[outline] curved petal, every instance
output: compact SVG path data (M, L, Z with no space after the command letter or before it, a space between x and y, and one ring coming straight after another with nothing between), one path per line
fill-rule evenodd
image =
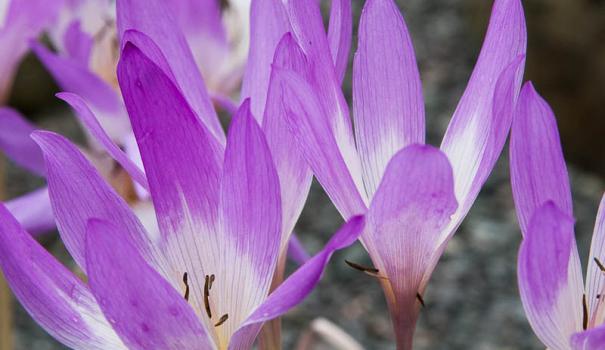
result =
M78 62L83 66L88 66L90 60L91 52L94 42L94 40L92 36L81 29L81 25L79 20L74 20L66 27L64 35L64 43L66 54L72 59Z
M571 346L573 350L589 350L600 349L605 347L605 325L600 325L602 326L596 328L574 334L571 338Z
M247 98L250 98L252 113L258 121L262 124L268 92L271 72L271 66L277 46L284 34L290 30L290 24L282 0L266 0L264 1L252 1L250 11L250 45L247 63L242 83L241 96L242 101Z
M44 175L45 171L43 158L39 148L31 139L30 134L37 128L16 111L7 107L1 107L0 112L0 150L6 154L9 158L19 165L39 175Z
M512 127L510 146L510 165L512 190L519 222L523 234L527 233L529 222L535 210L549 200L553 201L566 215L573 217L571 192L567 170L560 143L559 135L554 114L546 102L538 94L531 83L526 83L520 95Z
M418 145L411 145L398 152L389 163L382 180L371 203L367 216L367 228L362 236L363 241L375 265L388 280L382 280L396 332L398 346L403 349L410 348L420 305L417 301L417 295L423 293L424 287L421 283L426 270L430 267L432 254L437 249L441 231L449 222L457 207L452 170L446 155L432 146Z
M424 105L421 83L412 43L403 18L393 0L371 0L366 2L361 17L359 27L359 43L353 67L353 105L356 141L362 161L365 189L371 199L374 194L386 167L393 155L406 146L413 143L424 143Z
M605 273L599 264L605 261L605 194L601 200L596 219L591 245L588 263L588 267L586 285L586 290L590 319L589 326L593 327L604 323L605 319L605 304L602 296L605 290Z
M282 283L245 321L234 335L228 349L247 349L257 335L262 323L280 316L304 300L318 283L324 270L332 255L336 251L347 247L355 242L363 230L365 222L363 216L355 216L348 221L330 240L322 250L303 265Z
M36 322L60 342L72 348L97 350L110 349L126 349L104 316L87 286L63 266L24 230L1 203L0 206L0 265L6 279L17 298Z
M178 349L209 350L214 349L213 343L194 312L180 293L150 266L143 259L128 239L129 234L120 227L103 220L90 219L87 226L86 250L87 266L90 287L103 312L127 347L132 350L149 350Z
M309 254L305 249L302 243L293 231L288 242L288 255L291 260L296 263L301 265L307 262L311 258Z
M130 29L139 31L147 36L159 47L169 64L174 78L173 82L177 85L191 108L219 142L225 143L225 136L205 86L204 81L195 62L194 58L181 29L177 23L175 15L170 7L162 0L118 0L116 4L117 10L117 24L122 48L127 44L123 37L124 33ZM155 58L149 54L146 46L137 46L151 59Z
M86 271L85 252L86 223L91 217L101 218L120 225L128 232L142 255L158 269L165 269L166 265L163 261L161 254L156 251L155 244L151 242L140 222L131 211L126 202L109 187L96 170L70 142L60 135L43 131L36 131L32 136L41 148L45 158L47 170L47 178L51 203L62 240L74 259L82 269Z
M328 40L332 57L334 64L336 76L341 85L346 72L351 44L352 38L352 15L351 0L333 0L331 6L328 33Z
M10 200L5 203L6 207L26 231L35 236L39 234L46 233L56 228L56 224L48 194L48 188L45 187L19 197Z
M112 158L116 160L129 174L136 182L148 190L149 186L144 173L110 138L100 124L92 111L85 102L79 95L71 93L60 93L56 96L68 103L75 111L80 120L90 133L99 142Z
M180 91L164 72L131 43L126 43L118 68L118 77L144 166L161 233L161 246L172 266L173 278L179 280L186 271L191 277L190 283L192 290L203 290L205 262L214 258L214 252L210 252L204 246L220 246L220 236L217 231L219 188L219 178L223 156L223 148L192 111ZM200 311L204 308L200 293L192 293L192 301Z
M582 302L583 288L581 279L577 280L575 276L581 276L580 265L573 230L573 219L557 208L556 204L550 201L537 209L531 220L520 248L518 264L518 280L521 299L528 319L534 331L538 337L549 349L558 350L564 350L569 348L569 340L572 334L582 330Z
M217 329L219 339L229 339L239 325L267 297L279 254L281 231L281 206L279 181L265 137L250 112L249 100L245 100L233 120L229 130L222 177L220 209L221 225L223 232L219 246L206 248L220 253L212 265L215 271L209 271L216 274L216 294L218 299L213 300L219 314L228 313L230 318Z
M520 0L495 0L492 13L482 49L465 91L456 109L443 140L441 147L450 160L454 172L456 197L461 205L452 222L459 223L467 213L488 176L503 146L509 125L501 120L506 114L497 113L494 104L498 97L497 86L502 72L521 56L525 54L527 38L523 8ZM514 77L514 92L512 96L516 97L520 88L523 71L522 65ZM494 133L494 125L501 125Z

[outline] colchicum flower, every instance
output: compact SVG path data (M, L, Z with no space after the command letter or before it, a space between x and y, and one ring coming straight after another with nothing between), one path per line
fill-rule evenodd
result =
M423 294L431 274L447 243L465 216L494 165L505 142L521 82L526 44L526 30L522 6L520 0L496 0L484 44L467 87L455 112L440 149L424 145L424 113L422 87L411 41L402 16L392 0L366 0L359 24L359 43L353 67L353 133L348 108L340 88L342 72L335 69L336 50L330 50L330 43L338 41L325 33L318 5L315 1L289 0L285 8L291 27L282 28L286 33L277 46L273 66L274 79L281 82L286 120L308 164L344 218L367 212L367 226L360 238L375 266L374 271L383 287L389 306L399 349L410 349Z
M595 225L588 264L586 285L583 281L582 271L574 234L574 225L570 185L554 114L546 102L538 95L531 83L527 83L521 92L511 132L510 153L511 180L517 215L523 236L518 259L518 280L521 299L528 319L535 333L545 346L553 350L591 350L605 348L605 304L603 296L605 289L605 195L601 201Z
M123 199L109 186L75 146L59 135L39 130L32 135L44 154L50 199L62 239L76 262L88 277L85 284L61 265L26 232L4 207L0 206L0 265L16 296L33 317L52 335L67 346L80 349L250 349L262 323L280 315L300 302L314 287L334 250L353 244L363 229L365 219L355 216L336 234L323 249L269 295L270 288L279 255L282 230L282 208L280 182L265 136L251 113L248 100L244 101L232 121L225 146L217 139L189 104L171 74L146 55L156 48L151 40L144 49L132 42L125 43L118 69L119 82L142 159L149 191L157 215L159 233L146 231Z

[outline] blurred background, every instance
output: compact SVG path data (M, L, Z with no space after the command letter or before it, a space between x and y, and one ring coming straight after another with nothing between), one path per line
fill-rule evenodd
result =
M508 176L507 147L505 152L473 208L447 249L430 282L415 339L416 349L543 349L529 327L519 300L516 279L516 261L520 235L514 211ZM605 188L605 0L526 0L525 5L529 37L526 80L532 80L553 108L557 117L572 183L578 244L585 263L599 201ZM438 145L465 86L479 51L488 20L492 1L482 0L399 0L416 48L426 102L428 141ZM367 349L394 349L390 322L380 287L373 279L346 266L344 258L364 264L371 264L364 250L358 244L335 256L319 286L307 301L284 317L284 349L293 349L313 318L323 317L339 325ZM53 96L57 89L52 80L34 57L28 56L19 69L9 104L22 112L42 128L59 131L78 141L82 141L82 133L67 107ZM310 253L317 251L342 222L338 214L318 185L314 185L296 231ZM15 302L12 316L14 349L64 349L31 320L25 311ZM7 162L5 169L6 197L11 198L41 185L42 181ZM59 240L52 234L41 239L46 247L68 265L73 265ZM363 1L353 0L356 25ZM350 71L345 81L345 95L351 100ZM316 349L331 349L320 341Z

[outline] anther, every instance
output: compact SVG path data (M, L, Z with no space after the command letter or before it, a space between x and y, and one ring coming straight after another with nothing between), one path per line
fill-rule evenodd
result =
M386 277L379 274L379 270L375 268L371 267L364 266L347 260L345 260L345 263L354 269L363 272L368 275L374 277L382 279L387 279Z
M185 288L184 299L188 301L189 299L190 288L188 282L188 274L186 271L183 276L183 283L185 284Z
M210 290L212 287L213 283L215 280L215 275L213 274L211 274L209 278L209 282L208 289Z
M602 272L605 272L605 265L603 265L603 263L596 257L594 257L594 260L597 265Z
M209 275L205 275L204 295L204 300L205 310L209 318L212 318L212 314L209 301L209 297L210 283L211 285L210 279L211 279Z
M583 302L582 300L583 306L583 330L586 330L588 326L588 309L587 305L586 294L583 294Z
M216 324L213 325L216 327L220 326L227 321L229 316L227 315L229 314L224 314L219 320Z
M416 293L416 297L420 303L422 307L425 307L426 306L424 301L423 298L420 293Z

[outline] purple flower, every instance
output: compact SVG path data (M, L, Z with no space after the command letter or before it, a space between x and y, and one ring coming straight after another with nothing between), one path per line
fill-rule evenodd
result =
M16 296L35 319L58 340L75 349L250 349L263 323L282 314L300 302L313 289L333 251L351 245L363 230L364 218L355 216L334 236L326 246L269 295L282 243L283 215L280 182L267 140L251 113L249 101L245 100L233 118L225 144L218 140L190 106L173 76L146 55L153 47L140 48L131 42L125 44L118 70L118 78L145 170L145 177L157 217L159 232L147 232L123 199L112 190L85 157L67 139L49 132L35 132L33 137L44 153L50 199L62 240L76 262L88 277L88 283L82 282L61 265L25 232L4 206L0 206L0 265Z
M529 321L539 339L550 349L599 349L605 346L605 313L603 293L605 286L605 267L603 263L605 256L605 196L601 202L592 239L586 284L584 284L574 233L574 224L569 179L562 152L554 114L546 102L538 95L531 83L527 83L521 92L511 131L510 155L511 180L517 215L523 236L518 259L518 276L520 295Z
M367 224L361 240L373 261L389 304L399 349L411 349L413 332L428 279L447 244L471 206L497 159L507 136L522 76L526 43L526 31L522 6L520 0L496 0L484 44L466 90L455 112L440 149L424 145L424 106L421 83L410 37L401 14L392 0L368 0L364 7L359 26L359 43L353 67L353 132L347 105L340 88L342 75L334 44L338 35L326 36L318 6L314 1L291 0L284 6L289 22L281 32L291 32L281 37L274 56L272 79L281 90L287 123L310 167L344 218L367 212ZM273 26L284 25L273 19Z

